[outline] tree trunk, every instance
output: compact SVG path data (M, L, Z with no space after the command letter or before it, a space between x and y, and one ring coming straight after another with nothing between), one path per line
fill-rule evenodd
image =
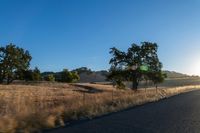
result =
M138 83L137 79L134 79L132 82L132 90L137 90L138 88Z
M0 73L0 84L4 83L3 82L3 75L4 74Z
M10 83L9 76L7 79L7 85Z
M4 83L3 82L3 79L1 77L0 79L0 84Z
M5 72L3 71L1 71L0 76L0 84L4 84L3 83L5 76Z
M13 80L12 78L8 77L7 80L7 85L11 83Z
M0 69L0 83L1 85L3 81L2 78L2 74Z

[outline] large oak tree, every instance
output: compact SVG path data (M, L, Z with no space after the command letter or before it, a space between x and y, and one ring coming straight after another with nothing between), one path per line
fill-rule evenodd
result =
M155 83L162 82L164 78L164 77L161 70L162 66L162 63L160 62L157 54L158 46L156 43L146 42L142 42L141 45L133 44L132 44L130 48L128 48L127 52L122 51L116 48L115 47L111 48L110 54L112 54L112 57L110 61L111 66L110 71L110 75L109 73L108 78L116 84L123 87L124 86L123 82L125 81L132 82L132 89L137 89L140 81L144 79L152 80Z

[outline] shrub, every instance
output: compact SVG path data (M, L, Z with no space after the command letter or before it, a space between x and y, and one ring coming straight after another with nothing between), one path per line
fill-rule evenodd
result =
M45 77L44 78L45 81L49 81L54 82L55 80L55 78L53 74L50 74Z
M78 72L71 72L66 69L65 69L60 73L61 77L60 81L63 82L71 83L72 82L76 82L80 79L78 74L76 73Z

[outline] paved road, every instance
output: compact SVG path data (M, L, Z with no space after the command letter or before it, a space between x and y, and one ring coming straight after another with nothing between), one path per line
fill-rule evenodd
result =
M138 107L110 115L106 116L96 119L90 121L82 122L64 128L53 130L47 133L200 133L200 91L195 91L183 94L158 102L147 104L143 106Z

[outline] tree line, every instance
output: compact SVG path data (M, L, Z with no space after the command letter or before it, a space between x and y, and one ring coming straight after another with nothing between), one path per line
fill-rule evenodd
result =
M158 49L158 45L155 43L147 42L143 42L139 45L137 44L133 44L126 51L122 51L114 47L110 49L110 53L112 57L109 62L111 66L107 75L107 79L120 89L126 88L124 82L132 82L132 89L135 90L137 89L140 82L143 81L152 81L157 87L157 84L163 82L167 75L162 72L162 64L159 59L157 53ZM67 69L63 69L63 71L55 73L53 72L47 72L41 73L38 67L36 67L32 70L30 67L30 62L32 58L28 50L24 50L23 48L20 48L13 44L10 44L4 47L0 47L0 83L5 83L10 84L14 80L37 81L50 81L65 82L69 83L74 82L78 82L80 78L79 74L83 72L91 73L92 71L85 67L80 68L70 71Z
M5 82L8 84L12 83L15 80L35 81L43 81L41 80L48 81L67 82L67 83L79 81L79 76L77 72L75 71L70 71L67 69L62 69L64 70L55 74L50 74L46 75L42 74L38 68L39 67L35 67L32 71L32 69L30 69L30 62L32 59L32 58L28 50L24 50L23 48L20 48L13 44L10 44L4 47L0 47L0 83L4 83Z

